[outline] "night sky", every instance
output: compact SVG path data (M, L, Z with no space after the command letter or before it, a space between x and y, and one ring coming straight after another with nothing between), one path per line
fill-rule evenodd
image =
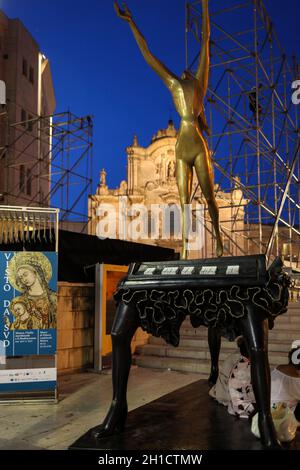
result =
M41 51L50 59L57 101L57 112L70 109L77 116L94 115L94 190L98 182L99 170L104 166L108 173L107 179L109 186L116 187L126 176L126 146L130 145L136 132L140 144L149 145L152 136L158 129L166 127L168 119L172 118L178 125L178 119L168 92L160 80L144 61L127 24L117 17L113 8L113 0L0 0L0 6L9 17L20 19L39 43ZM128 0L128 4L138 25L146 38L152 52L176 74L181 74L185 67L184 27L185 21L185 0ZM281 42L288 55L296 54L300 48L299 31L299 0L265 0L265 4L274 23ZM238 2L238 0L211 0L211 9L216 5L226 7Z

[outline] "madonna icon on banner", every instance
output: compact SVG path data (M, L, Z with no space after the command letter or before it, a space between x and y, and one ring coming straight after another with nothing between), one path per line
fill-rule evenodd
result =
M1 296L1 303L3 310L1 317L1 335L5 345L6 355L54 354L56 350L56 322L57 300L57 257L56 253L26 252L1 252L0 266L3 276L4 284Z

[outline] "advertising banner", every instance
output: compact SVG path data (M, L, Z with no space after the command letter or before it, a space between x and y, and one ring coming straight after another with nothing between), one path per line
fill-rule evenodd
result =
M57 373L56 368L36 368L34 369L18 369L0 370L0 392L7 391L16 391L39 390L51 390L56 388Z
M0 344L1 356L10 357L32 355L52 355L56 353L57 294L57 252L0 252L0 333Z

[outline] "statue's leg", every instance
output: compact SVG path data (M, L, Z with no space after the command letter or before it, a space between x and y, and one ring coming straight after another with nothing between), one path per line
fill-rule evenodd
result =
M132 306L120 303L117 310L111 333L113 354L112 370L113 392L113 399L109 410L103 422L100 426L93 428L92 433L94 437L99 438L112 434L116 431L121 431L124 427L127 416L127 385L131 364L131 340L139 325L136 309Z
M268 357L268 322L261 313L255 310L255 306L251 304L247 306L247 316L240 320L243 335L249 351L251 364L251 374L252 384L257 406L259 431L260 431L261 441L264 447L273 449L282 447L277 439L276 433L272 419L270 405L270 395L271 391L270 382L270 371Z
M187 247L188 243L188 230L186 206L190 201L192 186L193 171L192 166L187 163L183 160L177 157L176 164L176 177L180 200L181 210L182 236L182 246L181 259L187 259L188 253Z
M218 331L217 328L213 327L208 327L208 343L210 352L211 360L211 368L210 375L208 380L209 384L214 385L217 381L219 373L219 356L221 345L221 336Z
M218 257L222 256L223 252L223 244L221 235L220 231L219 216L219 209L215 198L214 189L214 183L213 170L208 148L205 142L203 152L196 157L194 164L198 180L203 194L207 202L209 212L213 226L216 238L217 244L216 251Z

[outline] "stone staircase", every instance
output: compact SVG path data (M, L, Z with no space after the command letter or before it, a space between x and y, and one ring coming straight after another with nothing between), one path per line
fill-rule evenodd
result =
M162 339L149 336L148 343L135 349L134 363L141 367L154 368L199 373L199 378L207 378L210 370L210 358L207 340L207 328L203 327L195 329L190 325L189 318L183 322L180 332L180 345L176 348L167 344ZM300 339L300 302L290 303L287 313L277 317L273 330L269 331L269 357L270 365L273 366L287 362L287 355L292 341L296 339ZM222 342L220 356L220 363L232 352L237 349L235 342L230 342L222 337Z

